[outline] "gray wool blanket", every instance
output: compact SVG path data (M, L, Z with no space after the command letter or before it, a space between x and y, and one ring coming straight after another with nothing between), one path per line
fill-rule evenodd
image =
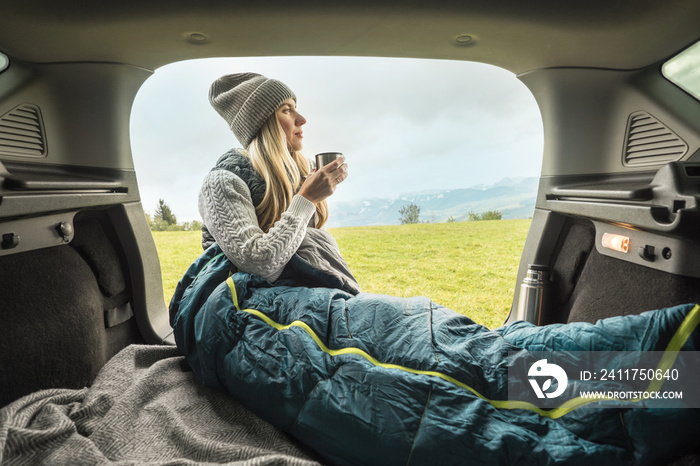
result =
M312 452L306 451L289 437L256 416L228 395L211 390L199 384L185 362L174 347L134 345L123 350L104 367L91 387L78 390L59 389L45 390L28 395L0 409L0 465L93 465L97 464L142 465L189 465L207 463L245 465L319 465Z

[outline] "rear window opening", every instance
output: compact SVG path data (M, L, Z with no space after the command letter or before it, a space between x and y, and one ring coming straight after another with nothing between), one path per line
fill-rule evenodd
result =
M698 100L700 100L700 41L691 46L666 62L662 67L662 72L665 77Z
M6 55L1 52L0 53L0 73L1 73L6 69L8 68L9 64L9 59Z
M308 159L321 152L337 151L346 154L350 178L328 199L330 214L328 225L364 291L402 296L422 295L491 327L502 325L510 309L520 256L534 206L542 158L543 140L541 118L533 95L512 73L489 65L441 60L317 57L198 59L160 68L143 86L134 103L131 120L132 147L142 201L154 231L163 271L166 302L190 262L201 253L197 199L202 180L220 155L239 144L223 120L208 104L208 89L213 81L224 74L251 71L283 81L296 93L298 110L308 120L304 127L304 151ZM162 217L162 200L174 216L174 224L156 224Z

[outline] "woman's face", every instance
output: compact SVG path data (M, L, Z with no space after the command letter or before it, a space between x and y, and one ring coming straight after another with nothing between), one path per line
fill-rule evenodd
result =
M305 118L297 112L295 100L291 98L283 102L276 111L276 116L282 127L286 137L287 142L290 148L295 151L301 150L303 146L303 133L301 128L306 122Z

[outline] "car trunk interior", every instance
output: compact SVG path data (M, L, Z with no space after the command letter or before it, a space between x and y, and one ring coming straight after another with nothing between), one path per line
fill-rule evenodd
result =
M129 120L132 102L141 84L153 73L145 65L156 67L171 61L232 52L221 40L207 51L198 44L160 45L169 52L158 56L159 46L145 47L138 43L141 21L154 21L155 15L130 20L124 12L130 47L140 48L133 63L121 55L109 55L110 64L99 58L99 44L78 58L65 46L54 60L47 48L14 46L17 58L8 51L12 65L0 75L0 142L0 266L0 407L35 390L57 387L79 388L90 384L101 367L121 349L132 343L173 344L163 293L157 253L142 208L130 149ZM661 61L647 66L646 58L662 59L665 51L696 38L687 34L650 44L648 55L627 58L623 70L613 70L615 52L597 63L595 55L582 52L587 68L568 66L565 46L530 62L505 51L490 59L488 50L508 48L496 40L472 56L452 44L446 52L434 53L431 43L413 37L414 23L385 4L385 28L372 28L360 39L356 26L376 12L369 10L338 30L339 37L314 46L318 33L295 48L284 48L274 34L255 33L262 43L248 42L241 54L297 53L414 56L478 60L508 67L532 90L542 114L546 142L537 201L514 288L514 307L529 264L543 264L552 268L551 294L538 323L592 322L605 317L641 312L687 302L700 302L700 246L696 237L700 224L700 104L660 75ZM632 137L640 120L669 131L672 148L639 155ZM605 233L629 237L627 253L604 248L601 241ZM463 30L450 7L433 14L455 31ZM174 2L173 23L188 17L185 2ZM518 31L536 36L538 23L524 21ZM223 37L235 44L238 37L221 25ZM595 37L591 50L605 46L604 38ZM546 33L532 49L551 43ZM332 35L338 17L322 29ZM148 30L155 45L163 34ZM285 24L275 17L268 31ZM115 14L113 26L119 27L123 18ZM0 47L10 32L0 33ZM393 33L407 41L389 40ZM256 9L244 13L255 19ZM71 44L77 45L79 37L71 36Z

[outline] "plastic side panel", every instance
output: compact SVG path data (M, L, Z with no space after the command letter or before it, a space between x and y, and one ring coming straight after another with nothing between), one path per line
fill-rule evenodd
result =
M641 111L647 112L670 128L688 144L689 148L682 160L688 160L700 147L700 105L662 78L656 66L641 72L570 68L546 69L524 74L519 77L529 88L537 100L543 119L545 142L542 176L625 173L654 169L660 166L627 167L623 165L623 155L627 125L630 114Z
M584 218L595 219L627 226L681 237L697 242L697 233L700 222L700 164L688 162L672 162L662 166L656 173L634 173L627 175L601 175L546 177L541 177L536 207L542 209Z
M134 312L139 329L147 343L157 344L164 343L174 343L172 332L169 322L169 314L163 298L162 279L160 265L155 244L148 226L141 203L122 204L109 210L109 215L115 227L125 252L131 276Z
M81 209L93 207L106 207L111 205L139 201L139 196L135 172L130 170L88 169L65 165L52 165L33 163L25 163L21 164L5 162L0 162L0 219L7 219L47 213Z
M143 81L151 75L150 71L129 65L98 63L30 64L13 59L13 65L0 76L0 116L22 104L30 104L40 109L45 132L46 156L38 160L21 156L3 155L0 160L50 164L123 169L133 169L129 133L130 114L134 98Z

